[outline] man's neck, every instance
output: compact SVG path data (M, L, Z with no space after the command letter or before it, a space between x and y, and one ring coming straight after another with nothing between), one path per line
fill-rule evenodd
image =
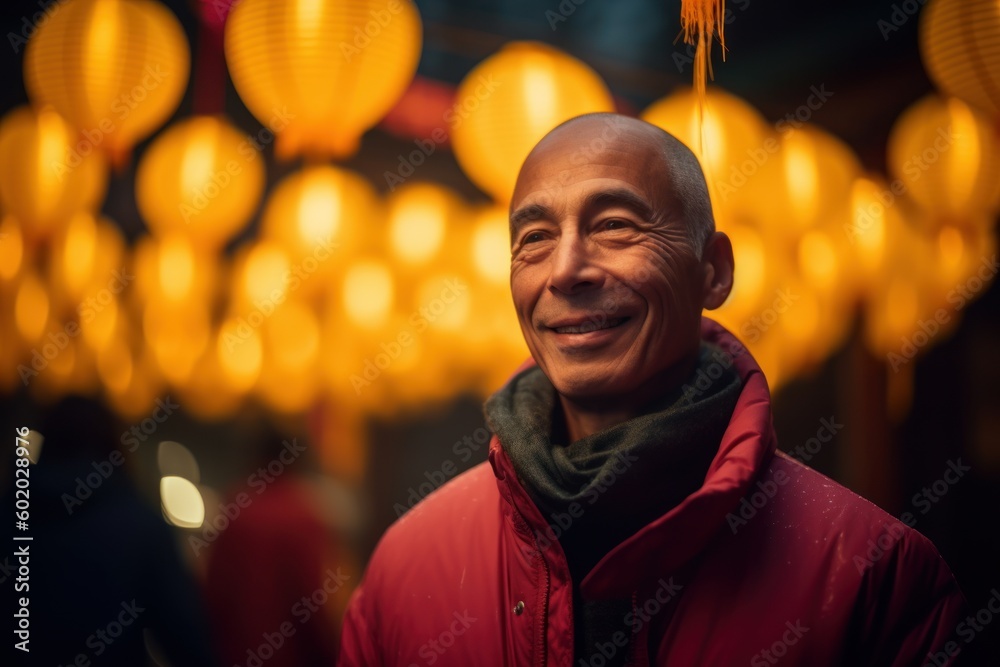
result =
M681 385L690 376L697 364L698 350L686 357L626 396L617 399L606 397L596 401L578 400L559 394L559 399L566 426L566 433L571 443L657 409L659 399Z

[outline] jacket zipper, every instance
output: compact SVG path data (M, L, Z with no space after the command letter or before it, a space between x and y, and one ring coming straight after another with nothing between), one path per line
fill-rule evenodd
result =
M536 664L540 667L545 667L547 655L546 635L547 625L548 603L550 580L550 573L548 564L532 533L529 525L512 501L511 504L512 514L516 522L532 540L540 562L544 580L544 584L541 588L536 602L538 606L538 621L536 625L535 652L538 657ZM508 485L508 494L510 490Z
M539 621L537 625L536 646L536 652L538 656L538 663L539 667L545 667L546 663L546 651L547 647L546 638L548 608L548 603L550 580L549 565L539 550L539 558L541 562L544 576L544 585L541 590L538 613L539 613Z

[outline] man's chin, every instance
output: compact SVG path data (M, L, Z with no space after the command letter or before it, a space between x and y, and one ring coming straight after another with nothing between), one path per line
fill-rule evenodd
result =
M606 374L599 375L562 374L556 377L548 376L560 396L575 403L586 404L591 404L602 401L609 401L622 394L617 385L621 384L618 378Z

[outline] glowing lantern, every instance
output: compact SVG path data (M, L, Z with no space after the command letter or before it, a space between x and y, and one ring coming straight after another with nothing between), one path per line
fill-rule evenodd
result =
M427 277L418 284L414 294L414 309L410 322L426 350L424 357L425 362L419 372L422 394L429 400L439 399L451 395L461 387L474 366L473 355L482 342L477 336L468 335L470 317L473 303L477 300L474 287L468 284L464 276L452 274L436 274Z
M773 280L775 257L768 257L765 238L757 229L745 224L728 224L725 230L732 242L735 268L733 288L725 304L717 311L713 312L709 316L720 321L725 326L733 326L736 334L746 319L760 310L760 301Z
M890 134L888 154L889 166L896 177L905 184L911 197L930 212L945 217L962 218L972 213L994 211L1000 201L1000 141L989 119L957 98L944 99L931 95L915 103L900 116Z
M865 304L865 341L870 350L879 355L901 355L911 343L911 338L915 331L919 331L918 320L929 315L933 318L935 295L930 289L932 279L927 268L932 265L931 245L911 224L903 224L889 228L892 232L885 252L879 278L869 283ZM896 363L892 370L897 370L899 361L911 359L918 351L914 348L911 355L907 349L905 359L895 358Z
M997 252L997 243L992 226L992 220L985 216L981 220L967 221L963 224L936 224L928 239L930 259L928 263L926 276L932 298L928 310L940 307L952 311L959 311L983 294L995 278L995 269L991 263Z
M854 180L861 173L860 165L853 153L843 142L815 127L804 126L797 129L790 129L780 136L780 149L785 187L783 204L785 213L782 217L772 220L772 224L786 220L791 223L790 227L781 226L776 228L793 237L811 227L828 226L840 230L850 214L850 193Z
M120 394L127 391L132 381L134 366L130 345L128 319L117 316L111 342L98 351L96 360L98 376L101 382L109 393Z
M132 264L136 288L134 292L140 306L155 302L162 308L171 310L176 313L211 303L217 278L216 256L194 247L187 238L176 234L171 234L158 239L147 237L140 239L136 245Z
M288 301L280 306L262 325L265 352L260 376L254 392L271 408L284 413L299 413L304 411L312 404L318 389L318 373L316 367L320 345L319 325L315 315L309 306L295 301Z
M704 109L699 108L697 96L693 89L686 89L672 94L654 103L643 112L642 118L674 135L698 156L706 175L715 208L726 206L732 208L742 201L740 194L769 184L756 183L761 170L773 170L778 160L772 158L778 149L778 137L769 135L764 119L754 108L744 101L717 88L708 88Z
M455 195L441 186L428 183L414 183L398 188L388 197L387 210L388 240L392 253L403 265L412 266L425 265L439 256L447 238L456 230L448 228L454 224L453 218L461 212L461 203Z
M509 283L511 255L510 244L509 219L506 209L494 206L486 208L474 215L472 237L472 256L474 269L479 276L489 283L506 287Z
M159 370L163 377L176 386L183 386L188 380L198 360L202 355L210 340L209 319L207 304L196 302L185 306L181 318L176 308L170 304L153 301L146 304L142 317L142 326L144 337Z
M109 290L100 289L95 291L84 299L84 304L93 304L81 307L79 315L79 323L82 334L82 339L93 352L100 352L114 341L115 329L120 318L124 317L118 298Z
M429 328L433 331L459 332L464 328L469 318L471 296L468 286L460 275L432 275L421 282L416 291L416 300L419 305L418 311L428 322Z
M244 226L256 209L264 181L263 158L238 130L221 118L202 116L184 120L165 131L152 143L142 156L136 176L136 196L140 212L154 234L179 233L188 236L198 247L215 248L222 245Z
M309 307L301 303L290 301L277 311L273 317L269 318L265 327L265 334L268 346L267 353L278 366L292 373L304 373L311 367L318 353L320 340L317 319Z
M12 216L5 216L0 219L0 283L12 281L18 274L24 259L25 245L20 226Z
M322 288L338 266L334 256L346 256L347 252L358 245L365 234L371 234L379 215L377 198L373 188L366 180L349 171L329 166L318 166L305 169L288 177L276 187L267 202L262 218L262 235L264 239L279 242L287 252L296 290L302 289L304 294L312 294Z
M995 117L1000 117L1000 50L996 49L1000 41L1000 4L995 0L934 0L922 11L920 27L920 43L922 59L931 79L946 94L958 97Z
M124 162L132 146L149 135L167 119L179 103L186 87L189 69L188 44L182 27L172 13L160 3L149 0L67 0L54 8L28 43L24 66L25 83L30 99L37 104L50 104L82 133L81 140L72 147L79 156L98 148L109 155L117 165Z
M469 232L464 202L454 193L442 186L429 183L414 183L405 185L395 190L386 200L386 232L388 249L394 259L393 266L399 303L408 303L417 291L421 280L427 277L427 271L432 266L440 271L466 263L469 249L465 243Z
M97 292L103 289L110 297L119 294L130 284L131 278L127 271L122 271L125 253L125 243L119 228L109 219L82 212L73 216L55 238L52 247L49 266L50 282L63 304L76 308L83 300L84 292Z
M478 186L499 202L507 202L511 196L519 169L532 147L551 129L572 117L592 112L609 112L614 110L614 102L600 77L584 63L556 49L540 43L514 42L478 65L463 80L458 89L451 135L456 157L467 176Z
M263 358L263 347L258 328L252 326L244 319L232 317L224 322L219 330L216 341L216 350L221 370L230 390L242 394L251 390L259 377Z
M283 158L305 153L321 157L347 157L356 151L361 134L381 119L397 101L413 77L421 49L421 23L416 7L408 0L354 0L338 2L319 0L244 0L235 4L226 24L225 49L230 75L241 98L257 119L277 135L276 153Z
M14 304L14 313L16 326L24 342L33 344L41 338L49 320L50 310L50 300L44 284L33 270L24 274L17 289Z
M106 163L101 155L92 151L74 156L74 141L78 132L51 108L36 112L24 106L7 114L0 125L0 199L6 212L17 218L23 226L26 235L40 237L50 234L76 212L97 208L104 196L106 185Z
M235 258L230 291L230 301L231 311L242 313L249 310L270 311L288 296L291 273L291 261L283 247L272 241L263 240L254 242L238 250ZM259 326L258 321L252 326Z
M813 229L804 233L798 242L797 253L798 273L825 299L840 299L849 300L853 297L856 277L848 269L850 250L842 234L826 229Z
M388 319L394 303L394 284L393 275L385 264L376 260L366 259L357 262L349 267L344 277L342 295L343 307L349 321L359 327L366 329L375 329L383 325Z
M897 194L893 193L888 184L880 178L872 179L862 177L857 179L852 186L851 197L851 217L843 228L845 236L852 247L861 275L865 282L870 283L880 278L879 272L883 270L890 241L903 223Z

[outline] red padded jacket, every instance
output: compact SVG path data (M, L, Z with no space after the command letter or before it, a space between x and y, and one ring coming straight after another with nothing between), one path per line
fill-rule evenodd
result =
M945 562L927 539L862 498L776 449L768 387L760 368L743 346L719 324L704 318L701 335L730 354L743 381L741 395L702 487L612 550L579 583L584 599L633 599L632 611L622 618L622 629L580 665L596 667L625 650L629 665L708 665L923 665L928 657L956 645L955 630L964 616L965 601ZM555 537L573 520L568 515L548 525L518 480L501 443L492 438L488 461L445 484L390 527L374 552L360 588L355 591L344 624L339 665L460 666L481 665L574 666L572 585L564 553Z

